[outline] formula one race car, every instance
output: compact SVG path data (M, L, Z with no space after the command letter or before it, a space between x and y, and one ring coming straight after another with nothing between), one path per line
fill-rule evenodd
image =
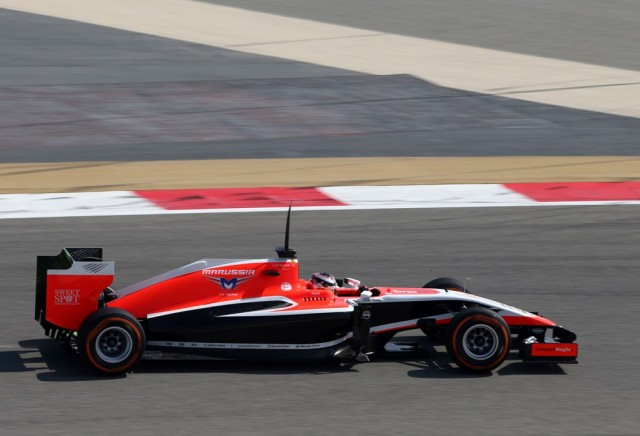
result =
M500 366L511 349L517 349L524 361L576 363L578 347L574 333L537 314L474 295L457 280L445 278L433 280L422 288L384 287L367 288L355 285L353 280L338 281L337 286L322 287L299 278L296 254L289 246L289 210L284 247L276 248L278 258L245 260L203 259L117 291L110 288L114 277L114 262L103 261L101 248L65 248L58 256L38 256L35 310L35 318L44 327L46 334L67 344L101 373L114 375L130 371L143 357L154 359L182 356L241 359L318 359L329 358L366 362L372 353L391 351L391 338L398 332L418 328L432 339L443 341L452 360L462 368L472 371L488 371Z

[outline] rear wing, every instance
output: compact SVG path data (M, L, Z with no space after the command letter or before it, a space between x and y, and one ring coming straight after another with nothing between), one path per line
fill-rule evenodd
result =
M64 248L57 256L37 256L35 312L35 318L44 328L48 336L59 329L77 331L86 316L98 309L100 294L112 284L114 276L114 262L106 262L102 260L102 248Z

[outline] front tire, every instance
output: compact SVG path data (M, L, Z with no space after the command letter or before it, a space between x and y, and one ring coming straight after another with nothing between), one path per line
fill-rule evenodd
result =
M444 289L450 291L455 291L459 292L470 293L470 291L464 286L464 282L458 279L446 277L442 277L430 281L423 286L423 288L429 288Z
M454 278L446 277L442 277L431 280L422 287L427 288L444 289L448 291L454 291L456 292L471 293L464 285L462 281ZM446 342L446 336L440 328L429 326L419 328L428 338L437 343L441 343Z
M498 315L492 311L484 308L469 308L458 313L452 320L449 326L448 340L446 346L450 356L459 367L471 371L490 371L503 363L510 349L511 341L511 334L507 323Z
M90 365L100 372L107 375L119 375L131 370L136 366L142 357L146 343L144 331L138 320L126 311L115 308L102 308L91 314L82 324L78 333L78 348L81 355Z

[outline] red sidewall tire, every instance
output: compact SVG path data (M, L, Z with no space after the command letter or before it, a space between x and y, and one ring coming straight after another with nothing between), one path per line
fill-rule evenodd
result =
M78 347L81 355L90 365L103 374L112 375L122 374L134 368L142 358L146 343L144 331L138 320L124 310L113 308L103 308L91 314L83 323L78 333Z
M456 364L467 370L474 371L489 371L501 365L506 358L511 346L511 334L507 323L498 315L490 310L482 308L470 308L462 311L454 317L449 326L449 335L446 346L449 354Z

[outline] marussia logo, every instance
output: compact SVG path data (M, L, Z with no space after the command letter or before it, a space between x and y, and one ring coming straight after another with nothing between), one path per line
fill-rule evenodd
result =
M222 275L243 276L255 276L256 270L244 269L206 269L202 271L202 275L206 276L213 275Z
M212 277L204 276L210 280L217 285L226 290L235 289L239 285L252 279L254 277L234 277L227 279L223 277Z
M209 280L220 286L221 289L226 290L234 290L237 286L250 280L255 277L255 270L245 269L206 269L202 271L202 275ZM218 276L220 275L241 276L239 277L232 277L228 278L220 277L211 277L214 275Z
M252 279L253 277L236 278L232 278L226 279L227 278L210 277L206 276L206 278L210 280L220 286L224 290L233 290L239 285L247 281Z

